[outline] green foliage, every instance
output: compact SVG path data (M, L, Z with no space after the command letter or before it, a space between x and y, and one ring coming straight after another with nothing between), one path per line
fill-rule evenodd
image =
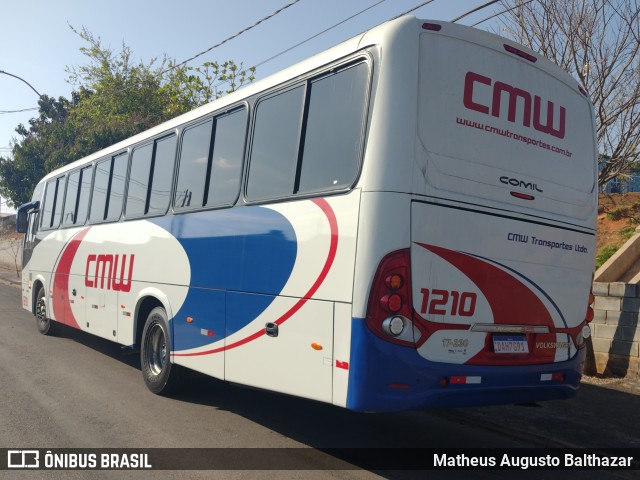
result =
M596 257L596 270L602 266L620 247L617 245L610 245L602 248L598 253Z
M636 232L636 227L632 225L628 225L621 229L618 233L620 237L620 240L624 243L630 239Z
M86 65L67 67L70 82L74 87L71 101L61 97L57 100L44 94L39 100L39 117L29 120L29 129L20 124L15 130L21 138L12 145L12 155L6 158L0 157L0 195L7 197L13 206L28 202L37 181L48 172L122 140L236 90L255 79L255 66L247 69L231 60L223 62L205 62L201 67L175 66L174 62L166 58L159 62L155 58L147 63L133 61L133 51L124 43L119 53L102 46L100 39L84 28L78 31L70 27L88 44L79 50L89 59Z
M238 66L232 59L221 63L215 62L204 62L201 67L176 67L171 63L169 64L167 82L163 88L166 96L165 110L164 114L170 117L183 113L221 97L225 94L230 93L255 80L255 66L244 71L242 61Z
M69 102L61 96L58 100L44 95L39 99L39 116L30 120L29 130L22 124L16 128L16 132L22 136L22 141L15 143L12 150L12 157L6 158L0 157L0 194L8 198L13 205L18 205L29 201L33 189L38 181L47 172L67 163L66 154L69 143L73 141L74 135L67 121L69 113Z
M610 245L603 247L599 251L596 256L596 269L600 268L610 257L618 251L622 244L626 243L636 232L636 227L632 225L628 225L621 229L618 233L621 242L620 244Z

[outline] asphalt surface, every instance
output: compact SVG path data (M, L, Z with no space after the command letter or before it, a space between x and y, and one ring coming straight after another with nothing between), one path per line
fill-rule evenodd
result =
M320 403L244 388L201 376L193 376L189 389L174 398L159 397L148 392L141 378L138 355L124 354L118 345L65 327L55 337L46 337L37 333L33 317L20 306L19 289L5 280L0 287L0 448L279 448L439 448L586 447L598 450L613 447L640 448L640 385L627 381L592 381L600 384L583 384L576 399L523 406L506 406L368 415L355 413ZM301 459L304 472L239 470L211 472L164 472L62 471L0 472L0 478L262 478L275 477L281 478L514 478L567 478L567 472L540 471L494 472L489 471L413 472L375 472L364 470L322 470L324 463L315 456ZM581 471L568 474L590 479L611 478L638 478L638 471Z

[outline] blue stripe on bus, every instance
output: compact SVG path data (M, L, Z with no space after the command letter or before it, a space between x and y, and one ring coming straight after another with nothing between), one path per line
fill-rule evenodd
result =
M197 212L186 215L176 215L157 218L152 221L169 232L180 242L190 261L191 276L189 292L180 310L175 314L173 324L173 350L182 350L204 346L232 334L249 323L265 310L273 300L282 290L293 270L297 254L297 239L292 225L284 216L274 210L262 207L247 207L243 208ZM243 309L235 309L233 321L226 324L226 301L225 296L227 291L257 293L262 295L246 295L243 300ZM166 258L167 268L181 268L171 265L171 258ZM191 323L186 322L186 317L191 317Z
M574 397L577 390L586 351L585 347L571 360L552 364L519 366L471 366L431 362L420 356L415 348L402 346L385 341L374 335L367 327L365 319L354 318L352 324L351 352L347 408L358 411L377 412L407 409L465 407L483 405L508 404ZM439 386L441 378L453 376L479 376L482 380L480 384ZM541 381L541 374L562 373L566 378L564 383Z

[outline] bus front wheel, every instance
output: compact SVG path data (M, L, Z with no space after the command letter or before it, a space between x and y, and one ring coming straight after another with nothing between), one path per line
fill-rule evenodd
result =
M167 395L176 391L182 382L180 367L171 363L170 358L170 338L166 311L161 307L156 307L148 315L142 335L140 352L142 374L147 388L155 394Z
M39 332L44 335L53 335L55 331L54 324L53 320L49 319L47 315L45 292L44 287L40 287L37 294L36 301L35 312L36 320L36 324Z

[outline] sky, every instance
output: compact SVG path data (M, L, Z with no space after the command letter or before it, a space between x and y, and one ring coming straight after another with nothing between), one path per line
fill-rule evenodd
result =
M0 70L22 78L41 94L70 98L73 87L68 81L67 67L85 65L88 59L80 52L80 48L87 45L69 26L79 30L84 27L101 40L103 45L119 53L124 43L132 49L135 60L147 63L154 58L161 60L165 55L179 62L192 57L273 13L294 0L152 0L104 0L100 2L88 0L22 0L18 2L5 2L3 9L2 39L0 43ZM222 61L232 59L246 67L259 64L277 54L367 9L362 13L321 35L259 66L255 78L261 79L267 76L422 4L423 0L301 0L247 32L191 62L190 66L198 66L207 61ZM12 144L18 137L14 129L21 123L27 126L29 119L37 114L38 95L25 83L11 76L0 74L0 155L8 156ZM420 18L448 21L483 4L487 0L434 0L410 13ZM469 16L458 22L468 25L485 18L500 10L500 5L494 5ZM7 212L8 208L3 198L0 202L0 213ZM487 22L477 27L487 29L496 23ZM4 112L24 109L37 109L16 113Z

